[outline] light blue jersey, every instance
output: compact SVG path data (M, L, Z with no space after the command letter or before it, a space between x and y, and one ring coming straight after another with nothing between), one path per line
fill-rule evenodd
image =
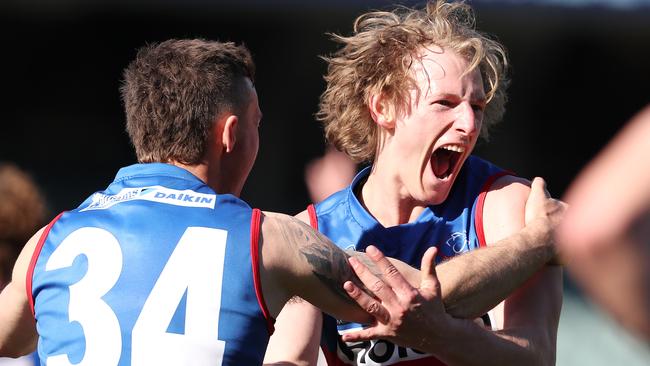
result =
M272 326L260 291L257 267L257 235L259 227L259 210L253 210L245 202L231 195L219 195L188 171L168 164L153 163L134 165L121 169L113 183L104 191L93 194L76 209L62 214L48 226L36 249L28 276L28 291L32 298L39 339L38 354L43 365L261 365Z
M369 175L370 166L357 175L349 187L332 195L320 203L308 208L312 225L343 249L362 251L371 244L380 249L385 255L402 260L414 267L419 268L424 252L433 245L438 248L437 262L486 245L483 233L482 215L483 203L487 191L495 179L508 173L492 164L475 156L470 156L465 163L447 199L440 205L427 207L414 222L391 227L383 227L360 203L354 193L359 183ZM361 328L360 324L337 321L328 316L324 317L322 346L329 365L443 365L437 359L413 349L404 348L383 340L346 343L341 340L340 334Z

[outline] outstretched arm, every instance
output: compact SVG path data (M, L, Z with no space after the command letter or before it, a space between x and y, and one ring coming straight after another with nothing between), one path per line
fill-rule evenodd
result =
M369 322L372 318L348 297L342 286L345 281L359 281L347 261L348 255L315 230L293 217L281 214L265 212L262 219L260 240L261 278L264 297L272 315L277 316L285 302L293 296L299 296L328 313L342 319L358 322Z

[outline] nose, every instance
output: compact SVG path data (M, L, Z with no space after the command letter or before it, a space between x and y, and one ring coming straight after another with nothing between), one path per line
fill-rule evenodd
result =
M456 116L454 124L454 128L458 131L470 136L474 134L479 130L481 121L477 116L475 111L470 103L466 101L464 101L456 106Z

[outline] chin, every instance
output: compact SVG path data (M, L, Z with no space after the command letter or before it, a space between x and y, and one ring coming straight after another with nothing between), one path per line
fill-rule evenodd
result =
M435 189L437 190L426 192L424 192L424 198L422 201L426 203L426 204L430 206L434 205L438 205L444 202L447 198L449 194L449 189Z

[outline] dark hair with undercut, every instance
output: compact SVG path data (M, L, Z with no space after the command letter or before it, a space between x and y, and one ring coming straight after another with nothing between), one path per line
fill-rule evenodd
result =
M244 87L246 78L254 80L255 67L249 50L244 46L229 42L221 42L198 39L173 40L147 45L139 50L136 57L124 71L124 80L120 89L126 113L126 129L135 148L138 162L165 162L172 161L192 165L200 163L204 157L210 132L216 118L224 112L241 113L248 99Z

